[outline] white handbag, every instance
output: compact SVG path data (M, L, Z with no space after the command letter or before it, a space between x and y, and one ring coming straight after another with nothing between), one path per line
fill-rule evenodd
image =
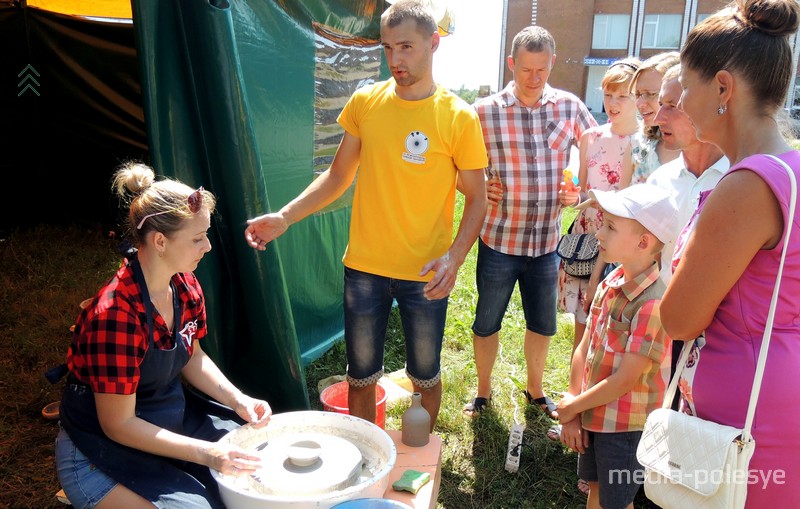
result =
M749 474L748 467L756 446L751 431L765 366L785 259L788 249L792 218L795 214L797 186L794 174L784 162L773 156L768 156L780 162L789 174L791 186L791 196L788 216L790 221L786 228L781 258L761 346L744 427L740 430L669 409L694 341L686 342L678 362L678 367L668 388L663 406L648 415L636 453L637 459L645 470L644 486L647 497L664 509L682 508L705 509L742 509L745 505Z

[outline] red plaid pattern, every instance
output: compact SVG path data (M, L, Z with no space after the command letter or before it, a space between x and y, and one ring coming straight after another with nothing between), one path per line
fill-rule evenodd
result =
M91 303L79 315L67 357L67 363L71 372L82 382L88 384L95 393L134 394L138 385L140 365L148 348L149 334L142 295L134 281L130 264L126 261L106 285L102 287ZM179 273L172 278L180 300L182 313L180 327L193 323L196 328L194 339L202 339L207 333L204 297L199 283L193 273ZM153 313L154 341L157 348L168 350L174 346L175 340L160 314Z
M591 315L586 328L591 331L591 339L585 365L582 392L612 375L618 369L624 355L635 354L646 356L652 361L649 370L640 376L632 390L613 402L587 410L581 414L583 428L594 432L622 432L642 430L648 413L662 405L670 375L671 341L662 327L659 311L660 299L642 298L643 292L653 284L659 284L662 288L656 293L663 294L663 285L659 280L658 266L654 263L652 267L629 282L623 283L624 267L618 267L602 282L593 302ZM632 318L629 324L623 317L623 309L630 305L635 307L625 313Z
M519 103L514 93L513 80L505 89L476 103L475 107L480 118L484 140L488 151L490 171L498 173L504 188L503 199L498 206L489 205L480 238L486 245L505 254L535 257L555 251L560 234L561 206L558 200L558 192L563 170L569 162L570 148L577 143L583 132L598 124L583 103L573 94L545 85L542 98L532 109Z

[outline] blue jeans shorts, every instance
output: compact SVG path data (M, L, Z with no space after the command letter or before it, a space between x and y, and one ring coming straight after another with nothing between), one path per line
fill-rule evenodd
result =
M535 257L510 255L499 252L487 246L479 238L476 278L478 297L475 320L471 329L477 337L487 337L499 331L514 288L518 283L526 324L526 328L532 332L545 336L554 336L557 330L558 271L559 259L555 252Z
M579 454L578 463L578 476L585 481L598 483L600 505L605 509L623 509L632 503L644 479L644 473L643 468L636 459L636 449L642 434L641 431L627 432L601 433L589 432L590 444L586 449L585 453Z
M428 300L423 294L424 282L394 279L367 273L346 267L344 271L344 329L348 365L347 378L351 385L362 387L376 383L383 374L383 360L386 331L393 303L396 299L399 310L405 338L406 354L406 371L410 380L422 388L429 388L438 384L441 378L440 367L440 357L448 304L448 299Z
M94 466L82 452L78 449L64 430L60 429L55 442L55 454L58 479L72 506L78 509L90 509L95 507L118 483Z

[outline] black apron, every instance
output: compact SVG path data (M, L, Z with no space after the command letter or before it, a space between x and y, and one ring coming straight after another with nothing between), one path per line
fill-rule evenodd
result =
M161 508L223 508L217 484L207 467L151 454L119 444L105 436L98 421L93 391L70 373L62 398L60 409L60 423L77 447L94 465L113 479ZM137 257L131 261L134 278L141 292L146 312L149 346L140 368L140 379L136 393L136 416L158 426L180 434L204 440L215 441L245 422L231 409L212 401L182 384L180 374L189 359L189 352L178 334L183 327L180 300L173 282L174 330L175 345L169 350L161 350L155 346L153 338L153 308Z

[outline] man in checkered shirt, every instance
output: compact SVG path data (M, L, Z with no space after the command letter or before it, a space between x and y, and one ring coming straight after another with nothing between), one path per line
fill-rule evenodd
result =
M514 79L503 90L476 103L489 156L488 189L490 203L479 240L476 282L479 295L473 329L473 342L478 379L478 396L464 408L474 415L481 412L491 397L491 373L498 349L501 323L515 285L519 286L526 322L524 351L527 365L526 400L553 418L557 417L555 404L544 392L542 380L550 339L556 333L558 258L555 251L560 234L561 210L558 195L562 172L567 165L571 147L577 143L582 133L597 124L585 105L574 94L548 86L547 81L556 59L554 39L548 31L538 26L529 26L515 36L507 62Z

